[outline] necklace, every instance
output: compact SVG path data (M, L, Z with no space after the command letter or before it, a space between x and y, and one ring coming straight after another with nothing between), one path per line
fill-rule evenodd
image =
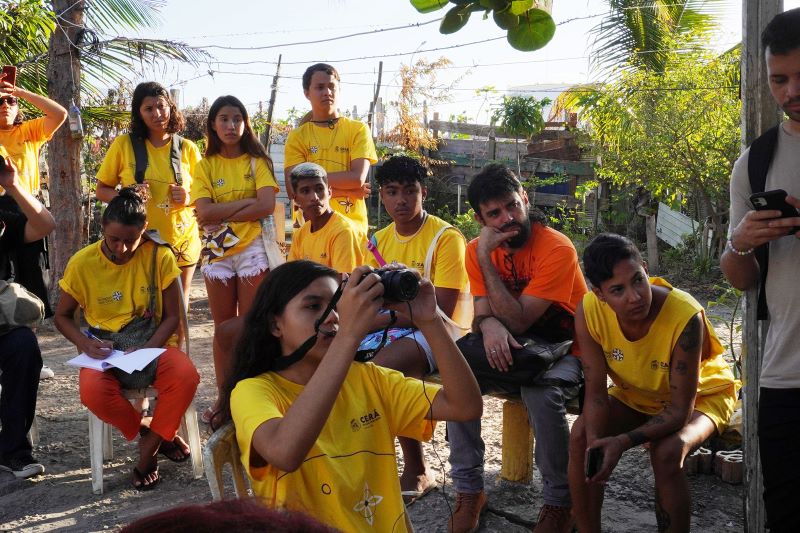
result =
M335 126L338 122L340 117L335 117L337 118L333 118L322 120L310 120L310 122L317 124L327 124L329 129L334 129Z
M110 248L107 244L105 240L104 238L101 244L101 250L107 257L111 262L116 264L117 263L117 259L116 255L112 252ZM105 247L105 250L103 250L103 247Z
M415 238L420 232L424 226L427 220L428 214L424 210L422 213L422 221L419 227L412 235L408 236L405 240L401 239L399 234L397 231L396 223L394 229L394 236L396 241L400 244L406 244Z
M331 139L327 146L324 150L328 151L332 148L335 143L337 137L338 131L338 119L331 119L337 121L331 125L331 121L321 121L323 122L327 122L332 133L331 135ZM309 151L310 149L311 154L316 154L321 148L321 144L317 136L316 126L312 126L311 129L314 144L311 145ZM320 121L311 121L313 123Z

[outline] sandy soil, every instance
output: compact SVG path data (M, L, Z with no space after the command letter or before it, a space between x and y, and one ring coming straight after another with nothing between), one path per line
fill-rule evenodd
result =
M114 433L115 456L104 468L104 495L96 496L92 494L88 454L88 427L86 410L80 403L77 390L77 370L63 363L75 355L74 348L49 325L40 329L40 341L45 362L56 372L56 378L40 383L38 407L39 444L33 453L46 466L46 474L30 480L17 480L11 474L0 472L0 531L100 531L115 530L139 517L179 504L211 501L206 479L192 479L190 463L176 464L162 459L160 465L163 481L155 491L139 492L130 487L130 474L137 452L134 442L126 442L118 432ZM499 480L501 441L501 402L487 397L483 429L487 449L485 476L490 502L481 531L527 532L535 521L541 501L541 480L537 471L530 486ZM637 448L626 453L608 485L603 518L603 529L607 531L655 531L655 518L653 510L653 478L645 449ZM743 531L742 486L728 485L713 475L697 475L690 478L693 499L692 510L693 532L714 532ZM197 276L192 289L191 321L192 356L202 378L195 401L199 411L209 405L214 394L214 379L211 352L212 327L202 280ZM453 505L453 488L448 478L444 490L435 491L411 506L409 512L416 530L423 532L445 531L449 506ZM429 462L440 471L440 482L448 471L448 447L441 424L432 443L425 447ZM201 425L202 439L207 439L206 428Z

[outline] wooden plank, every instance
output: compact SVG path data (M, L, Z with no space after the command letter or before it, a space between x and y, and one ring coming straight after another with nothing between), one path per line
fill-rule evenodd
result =
M758 418L758 397L763 341L768 324L763 327L763 337L759 337L759 326L757 318L757 295L754 289L745 294L744 337L742 360L744 384L743 429L744 433L743 446L745 464L744 481L746 488L744 497L745 533L762 533L765 529L765 514L763 500L763 480L761 471L757 432ZM760 35L767 23L778 13L783 11L783 0L742 0L742 56L741 60L742 114L742 148L750 144L756 137L781 120L782 116L770 94L763 55L760 46Z
M592 162L582 161L570 161L528 157L523 160L521 168L524 173L543 173L564 174L574 176L594 176L594 166ZM444 160L452 161L454 165L472 167L476 170L473 175L482 167L491 161L486 159L448 151L437 151L435 156ZM516 159L505 159L498 157L493 162L503 162L516 170Z
M442 121L435 118L429 122L428 127L436 132L445 132L462 134L485 137L508 138L512 139L515 137L508 133L502 128L497 126L469 123ZM545 123L545 128L564 128L567 123L558 121L549 121Z

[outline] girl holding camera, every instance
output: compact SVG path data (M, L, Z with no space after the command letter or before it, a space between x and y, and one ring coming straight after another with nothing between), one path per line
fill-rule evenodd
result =
M434 288L428 280L421 280L418 296L408 303L384 304L382 280L367 267L356 268L342 289L339 301L331 303L338 291L340 274L331 269L309 261L294 261L273 269L259 289L253 306L246 317L244 332L236 351L233 372L224 389L222 415L234 420L240 450L255 493L271 507L283 507L308 513L326 524L345 531L410 531L398 482L393 439L399 435L427 441L432 435L436 420L471 420L482 416L482 401L476 381L437 314ZM407 315L429 340L441 372L442 388L369 363L354 362L354 355L371 324L362 317L379 312L381 305Z

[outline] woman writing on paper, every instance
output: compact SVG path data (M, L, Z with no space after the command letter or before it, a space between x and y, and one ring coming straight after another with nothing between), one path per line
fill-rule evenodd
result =
M110 202L102 217L103 238L77 252L70 260L59 284L62 289L54 320L59 331L83 353L98 359L106 358L114 347L128 350L165 347L165 351L150 368L152 382L136 384L132 388L151 386L159 391L159 399L150 422L122 396L122 390L132 375L81 368L79 386L82 403L102 420L118 428L129 441L139 435L140 458L133 472L132 486L140 490L149 490L159 482L157 454L162 453L171 461L182 462L189 458L189 446L176 434L182 416L193 399L199 380L198 373L187 355L175 347L181 304L177 284L180 270L170 249L143 238L146 227L146 201L134 188L124 188ZM72 318L78 307L82 309L93 336L113 339L104 341L92 338L80 331Z

